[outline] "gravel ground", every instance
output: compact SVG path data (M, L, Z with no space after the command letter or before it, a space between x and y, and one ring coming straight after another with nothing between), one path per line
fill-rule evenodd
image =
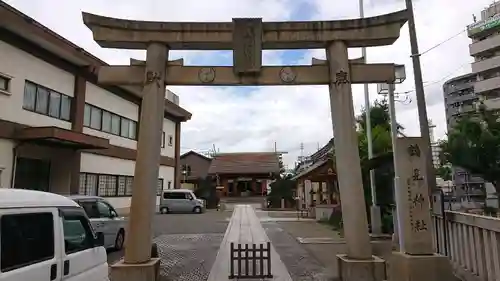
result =
M161 235L153 240L158 246L161 262L160 268L161 281L174 281L206 280L215 261L217 252L223 239L224 234L201 234Z
M293 280L294 281L324 281L335 280L334 276L312 255L300 244L296 240L295 238L282 228L279 223L273 222L264 222L262 225L281 259L287 268Z
M156 214L153 224L154 242L158 244L159 254L162 259L161 264L161 271L162 281L179 280L206 280L214 262L221 242L228 224L227 218L231 216L231 212L218 212L210 210L202 214ZM108 255L108 263L112 264L123 256L123 251L118 252L110 252Z

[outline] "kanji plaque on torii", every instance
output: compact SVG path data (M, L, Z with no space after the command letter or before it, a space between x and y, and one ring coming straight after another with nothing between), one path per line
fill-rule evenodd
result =
M348 60L348 48L392 45L399 37L401 28L407 20L407 10L397 12L370 18L332 21L282 22L264 22L260 19L234 19L230 22L157 22L116 19L83 13L83 21L92 31L95 41L104 48L138 49L147 50L146 62L135 61L129 65L100 67L98 75L99 83L119 85L133 89L142 99L138 148L130 216L130 227L124 261L112 266L112 275L130 278L133 271L136 281L148 280L146 275L159 261L150 259L152 209L147 207L155 204L155 190L159 163L161 125L160 121L163 103L158 102L163 97L165 85L309 85L322 84L329 85L331 103L332 125L335 135L336 163L342 163L336 167L342 202L350 202L342 205L343 222L347 245L347 255L338 255L341 266L340 278L344 280L384 280L384 260L372 256L363 191L357 136L354 126L354 111L351 84L356 83L393 83L395 79L394 64L365 64L357 60ZM310 49L325 48L327 56L325 61L314 59L311 65L291 66L262 66L262 49ZM186 66L180 61L168 62L168 51L181 50L232 50L234 66Z

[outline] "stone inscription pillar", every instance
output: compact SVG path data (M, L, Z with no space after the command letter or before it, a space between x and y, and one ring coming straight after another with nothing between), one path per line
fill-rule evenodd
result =
M329 87L335 150L336 164L340 192L343 222L347 246L347 256L351 259L371 259L372 255L365 204L358 146L357 134L355 128L355 120L350 79L350 72L347 48L344 42L336 41L327 46L327 59L329 63L329 69L331 81Z
M397 203L400 204L402 219L398 221L402 223L400 237L403 245L400 251L413 255L431 255L434 253L432 237L432 224L429 199L430 197L427 181L423 177L426 166L426 156L424 152L425 143L421 137L414 137L410 138L398 138L396 148L397 156L395 165L398 165L400 173L399 187L401 190L399 193L400 198L395 199Z
M166 69L165 64L168 58L168 50L166 46L161 44L151 43L147 49L146 68L142 93L143 97L141 105L141 110L140 121L141 129L139 132L137 144L137 155L134 176L129 222L129 231L126 236L126 244L124 262L130 264L149 262L151 255L152 233L151 227L156 203L156 190L158 182L163 117L165 93L165 73Z
M401 224L399 236L401 247L400 251L394 252L391 258L389 280L396 281L429 280L451 281L458 279L454 276L452 267L448 257L434 253L432 235L433 230L430 207L428 182L423 176L427 165L424 140L420 137L413 137L409 138L398 138L396 142L396 165L398 165L400 177L398 187L400 191L396 200L401 218L397 221Z

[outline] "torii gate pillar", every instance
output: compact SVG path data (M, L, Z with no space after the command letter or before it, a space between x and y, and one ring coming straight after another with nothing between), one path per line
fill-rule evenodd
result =
M355 128L355 119L351 83L351 79L346 42L338 41L331 42L326 50L330 76L330 82L329 86L332 123L334 134L336 165L340 191L342 214L347 246L347 254L337 256L340 279L344 281L358 280L377 281L385 279L385 261L373 255L368 229L368 223L365 205L357 135Z
M140 121L141 126L138 137L137 146L137 155L135 167L129 222L129 229L126 236L126 243L124 260L114 265L111 270L111 280L158 280L160 258L151 258L152 222L156 208L156 191L161 151L161 136L162 132L165 92L165 80L166 70L165 63L168 59L168 49L165 44L152 43L147 47L146 68L142 90L142 97Z

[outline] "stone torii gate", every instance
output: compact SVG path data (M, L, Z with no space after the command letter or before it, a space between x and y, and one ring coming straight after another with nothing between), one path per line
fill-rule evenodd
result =
M384 271L384 261L372 255L364 198L351 86L352 83L393 83L395 79L395 64L366 64L359 60L348 60L348 48L380 46L393 44L399 37L401 28L407 20L407 10L370 18L332 21L288 22L264 22L257 18L237 18L230 22L159 22L124 20L83 13L83 22L90 28L97 43L104 48L136 49L147 50L146 61L132 61L130 66L104 66L99 69L98 83L118 85L129 88L142 97L139 133L128 234L124 260L112 266L112 275L121 280L154 280L154 271L160 261L150 258L152 237L151 228L159 164L165 85L308 85L325 84L329 85L332 124L335 135L335 152L342 205L343 220L348 254L338 256L342 280L382 280ZM308 49L313 48L326 48L327 60L314 60L310 66L262 66L262 49ZM168 61L169 50L232 50L234 66L184 66L182 60Z

